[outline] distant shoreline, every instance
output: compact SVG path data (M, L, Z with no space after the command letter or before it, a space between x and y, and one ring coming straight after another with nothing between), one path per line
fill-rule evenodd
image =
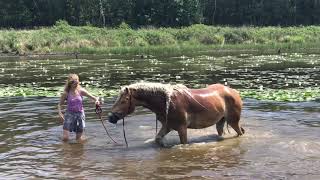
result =
M150 28L146 29L116 28L111 29L88 26L70 26L64 21L60 21L54 27L42 28L31 30L0 30L0 58L7 57L49 57L76 57L90 55L139 55L143 56L148 55L166 56L167 55L210 54L236 54L249 52L265 54L277 54L294 52L305 53L319 53L320 45L320 26L278 27L232 27L208 26L200 24L182 28Z
M278 54L279 49L266 49L262 50L256 49L213 49L207 48L209 49L198 52L193 52L187 51L183 52L180 48L180 51L176 53L153 54L152 51L139 53L137 54L133 52L128 51L122 54L114 54L110 53L106 54L100 53L85 53L65 52L43 53L27 53L23 54L5 53L0 53L0 60L3 59L40 59L38 60L45 59L64 59L68 58L75 59L82 59L90 57L90 58L95 57L100 58L98 57L104 58L110 56L136 56L138 60L139 58L142 59L154 56L154 55L159 56L168 56L177 55L181 56L186 55L218 55L222 56L231 55L252 54L256 55L269 54ZM281 53L299 53L316 54L320 54L320 47L318 48L303 48L291 50L285 49L281 50Z

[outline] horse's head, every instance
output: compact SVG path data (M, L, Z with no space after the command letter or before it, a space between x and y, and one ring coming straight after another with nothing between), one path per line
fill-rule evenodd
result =
M118 97L111 110L111 112L109 116L108 117L109 122L116 124L118 120L123 118L134 111L135 109L135 104L133 100L132 94L134 90L130 89L129 87L125 87L120 90L120 93Z

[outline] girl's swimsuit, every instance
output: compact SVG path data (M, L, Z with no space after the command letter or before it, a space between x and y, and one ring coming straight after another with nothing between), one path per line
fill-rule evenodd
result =
M80 90L77 95L73 95L69 92L67 96L67 110L65 114L65 120L63 125L63 129L71 132L82 133L85 127L85 116L83 106L83 98L80 94Z

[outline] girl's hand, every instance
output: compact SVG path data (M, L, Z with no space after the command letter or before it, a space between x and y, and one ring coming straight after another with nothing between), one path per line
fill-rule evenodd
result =
M98 99L95 101L95 105L100 105L100 101Z
M63 123L65 119L64 120L64 116L60 111L59 113L59 118L61 123Z

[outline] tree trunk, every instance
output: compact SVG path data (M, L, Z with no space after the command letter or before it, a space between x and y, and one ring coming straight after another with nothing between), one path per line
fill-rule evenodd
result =
M103 7L102 0L98 0L101 2L99 2L100 6L100 14L102 18L103 23L103 27L105 27L105 17Z

